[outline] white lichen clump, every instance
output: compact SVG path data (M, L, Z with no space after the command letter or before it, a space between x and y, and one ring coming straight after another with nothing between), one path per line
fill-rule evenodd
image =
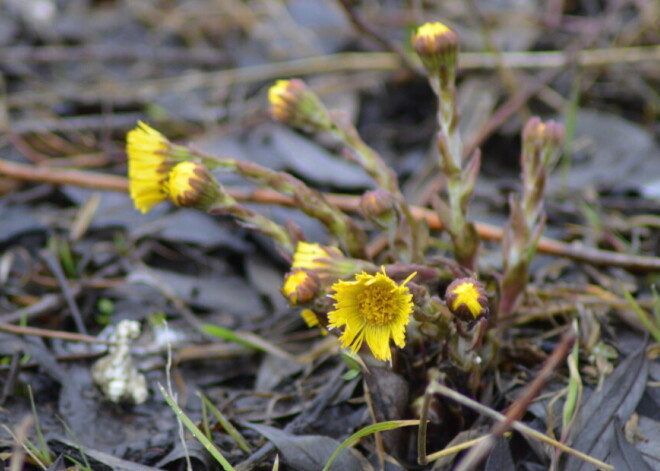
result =
M128 320L121 320L108 340L114 344L109 347L108 355L100 359L92 367L92 377L94 381L108 399L113 402L130 401L136 404L142 403L147 399L148 393L145 377L136 369L130 354L131 341L139 336L141 331L139 322Z

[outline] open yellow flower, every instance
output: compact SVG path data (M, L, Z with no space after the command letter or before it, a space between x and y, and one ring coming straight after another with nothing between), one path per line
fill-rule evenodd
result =
M308 243L300 240L297 245L292 264L292 268L297 268L311 270L316 270L325 268L333 261L331 259L344 258L340 250L334 247L327 246L323 246L317 243Z
M166 199L167 195L164 184L168 178L168 174L174 163L167 155L170 144L166 137L143 122L139 122L137 127L128 133L127 138L129 189L130 195L137 209L144 213L148 211L156 204Z
M354 281L338 281L332 287L335 310L328 313L329 328L346 326L340 338L343 348L350 347L353 352L358 352L365 339L375 358L385 361L391 361L390 339L400 348L405 347L405 332L413 309L412 294L405 285L415 274L411 275L399 286L385 274L383 269L383 273L373 275L363 272L357 275Z
M348 258L336 247L321 245L317 243L310 243L299 241L293 256L292 269L305 269L314 272L319 278L322 281L334 280L341 277L349 277L356 273L367 270L375 270L378 268L369 262L359 259Z

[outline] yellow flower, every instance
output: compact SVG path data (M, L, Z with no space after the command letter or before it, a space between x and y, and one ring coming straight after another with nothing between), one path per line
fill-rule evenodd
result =
M401 285L398 285L383 272L373 275L363 272L357 275L354 281L338 281L332 286L335 311L328 312L329 328L346 326L340 338L343 348L350 347L353 352L358 352L365 339L375 358L385 361L391 361L390 339L400 348L405 347L405 331L413 309L412 294L405 285L415 274L410 275Z
M317 243L310 243L299 241L293 256L292 269L305 269L314 272L322 282L333 281L339 278L346 278L362 271L374 271L378 268L369 262L359 259L348 258L336 247L321 245Z
M144 213L148 211L156 204L166 199L167 195L164 184L168 178L168 174L174 163L168 156L167 152L170 146L169 141L160 133L143 122L139 122L137 127L129 132L127 137L128 170L130 195L137 209Z
M292 268L298 268L312 270L316 270L324 268L328 266L333 258L344 258L340 250L334 247L326 246L322 246L317 243L310 243L299 241L297 245L293 260Z
M488 300L483 285L473 278L463 278L453 281L447 288L445 298L447 305L451 312L461 319L467 321L474 321L489 314Z
M304 304L312 301L319 291L320 286L318 277L311 271L302 269L295 268L286 275L285 281L282 287L282 293L292 305Z
M213 207L218 201L220 194L220 188L219 184L204 165L196 162L185 161L178 164L171 170L165 188L172 202L178 206L187 207L192 207L203 211L207 211Z

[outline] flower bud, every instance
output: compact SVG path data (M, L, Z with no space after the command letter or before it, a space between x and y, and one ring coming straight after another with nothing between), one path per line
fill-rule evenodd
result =
M551 169L554 165L563 144L565 133L564 128L561 124L551 121L544 123L537 117L533 117L526 124L523 131L523 159L535 152L540 152L541 163L546 167Z
M166 187L168 195L175 205L183 207L192 207L203 211L207 211L215 205L221 193L219 184L206 167L200 163L187 161L179 163L171 170Z
M270 111L273 118L288 125L310 131L327 131L332 129L333 125L326 108L316 94L310 90L302 80L297 79L279 80L269 89L268 96L270 104Z
M376 269L374 265L363 260L345 257L341 251L335 247L300 241L297 245L293 258L292 269L302 268L314 272L322 281L350 276L361 271L372 271Z
M294 305L306 304L314 299L318 293L320 288L320 284L318 276L311 271L303 269L294 269L286 275L285 281L282 287L281 292L290 303Z
M460 319L467 322L475 321L489 315L489 306L488 301L483 284L472 278L462 278L453 281L447 288L445 296L446 304L450 311Z
M447 80L451 78L453 83L456 68L458 49L458 37L455 32L440 22L427 23L419 27L413 35L411 40L413 48L419 57L430 76L440 76L441 79Z
M382 229L389 227L392 223L396 224L396 199L389 191L382 189L378 189L364 193L360 200L359 208L362 215L367 219Z

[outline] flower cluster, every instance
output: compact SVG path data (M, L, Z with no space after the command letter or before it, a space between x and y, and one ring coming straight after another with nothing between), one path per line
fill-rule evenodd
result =
M153 128L141 122L127 136L128 170L131 194L136 208L145 213L162 201L215 214L230 214L241 224L271 237L290 266L280 291L292 306L297 308L308 325L336 335L341 346L356 354L371 354L376 360L393 363L400 356L411 365L427 355L450 358L457 367L477 378L484 362L474 351L480 348L498 309L507 313L515 307L527 282L527 268L544 222L542 206L544 180L557 159L563 133L561 126L534 118L525 129L523 143L523 195L512 202L512 218L505 244L504 274L487 277L502 282L485 286L478 279L479 235L467 212L480 167L480 152L464 157L459 130L455 80L458 60L458 35L447 26L438 22L422 25L412 34L412 45L427 73L438 103L437 155L446 183L443 193L432 196L433 207L451 242L453 261L436 250L446 244L430 231L426 222L405 199L395 173L374 149L367 144L344 114L328 110L319 97L300 79L278 80L267 92L271 115L278 122L302 130L321 134L331 146L360 167L373 179L376 189L364 193L354 208L362 218L333 203L332 199L288 173L275 171L251 162L203 154L187 146L174 144ZM292 224L281 225L243 205L215 179L212 169L235 173L294 202L300 211L324 224L330 241L325 245L305 241L303 232ZM440 286L447 286L443 301L437 293ZM492 292L500 295L491 311Z

